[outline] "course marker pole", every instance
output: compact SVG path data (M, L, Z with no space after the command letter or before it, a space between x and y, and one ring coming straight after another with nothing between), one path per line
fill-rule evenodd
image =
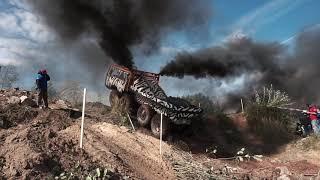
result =
M162 153L162 126L163 118L163 114L161 113L160 127L160 156Z
M82 116L81 125L80 140L80 147L82 150L83 146L83 139L84 123L85 111L86 95L86 88L84 88L83 101Z
M242 113L244 113L244 107L242 97L241 99L241 103Z
M127 115L129 119L131 125L134 131L135 131L135 129L129 114L127 112Z

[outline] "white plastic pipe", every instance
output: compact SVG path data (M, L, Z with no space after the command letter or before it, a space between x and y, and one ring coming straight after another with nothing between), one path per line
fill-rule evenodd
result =
M84 88L83 101L82 115L81 126L80 141L80 147L82 150L83 146L83 139L84 123L85 112L86 96L86 88Z
M241 99L241 103L242 113L244 113L244 107L242 97Z
M131 119L130 115L127 113L127 115L128 117L133 130L135 131L135 128Z
M163 115L161 112L161 116L160 127L160 156L162 153L162 125L163 119Z

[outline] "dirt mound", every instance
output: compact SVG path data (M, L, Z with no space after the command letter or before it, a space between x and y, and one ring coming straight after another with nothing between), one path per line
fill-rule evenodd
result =
M149 131L135 125L137 131L133 131L130 126L122 126L128 122L128 118L113 114L109 107L99 103L88 103L86 107L84 137L84 151L78 148L79 143L80 123L81 112L61 100L50 103L51 109L42 110L17 103L11 104L0 102L0 120L6 119L2 122L9 122L5 129L0 127L0 179L52 179L58 176L62 179L85 179L89 174L92 178L105 173L105 179L190 179L261 179L265 178L274 179L281 176L285 173L290 178L315 176L320 170L318 140L311 138L306 138L285 146L280 153L268 157L264 157L262 161L252 160L239 162L236 152L245 145L251 146L248 150L262 142L255 137L250 137L243 116L238 115L227 120L217 116L206 121L197 121L191 127L191 132L183 128L179 129L163 143L161 156L159 152L159 140L153 137ZM22 92L15 90L0 91L0 99L5 101L12 96L19 96ZM245 144L244 139L248 140L252 143ZM211 153L216 149L218 153ZM225 156L227 159L218 159Z
M139 133L132 133L127 128L109 124L107 123L98 123L86 127L85 132L84 147L87 152L97 160L103 163L111 169L115 169L121 173L129 176L135 179L174 179L173 172L159 156L159 151L158 140L152 137ZM78 138L75 132L78 131L78 126L72 126L62 132L67 136L71 136L74 138ZM165 144L162 151L168 151L171 149Z
M27 123L29 122L36 117L37 117L38 113L37 111L30 107L26 106L22 106L18 104L11 104L9 105L4 107L0 107L0 128L9 128L17 125L21 123Z
M96 169L103 167L84 151L78 148L78 142L69 137L61 136L60 132L68 127L80 122L73 116L75 110L69 108L65 109L60 107L59 110L51 109L42 110L17 103L10 104L5 103L0 106L0 117L3 121L5 125L0 127L0 179L37 179L54 178L63 174L60 178L84 179L89 175L96 176ZM12 95L21 94L16 90L0 91L3 93L1 97L9 98ZM117 173L110 170L104 172L106 177L111 177L117 179L122 177ZM54 107L58 107L58 104L50 104Z

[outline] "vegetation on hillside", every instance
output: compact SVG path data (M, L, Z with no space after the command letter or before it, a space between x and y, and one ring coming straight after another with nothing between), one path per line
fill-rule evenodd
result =
M267 143L273 143L287 141L293 138L294 125L294 117L292 112L282 110L276 107L282 107L287 106L292 104L291 100L287 93L283 91L275 89L272 86L268 87L263 87L260 89L254 91L254 96L249 98L250 100L248 106L247 104L246 113L247 119L249 126L253 132L260 136Z

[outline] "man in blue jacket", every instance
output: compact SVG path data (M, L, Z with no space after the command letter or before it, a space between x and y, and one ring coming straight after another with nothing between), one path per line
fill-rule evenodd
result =
M48 75L46 70L44 69L45 70L40 70L37 75L36 82L38 92L39 90L38 97L38 106L40 107L42 104L42 100L44 101L45 107L46 108L48 108L48 90L47 92L48 87L47 82L50 81L50 76Z

